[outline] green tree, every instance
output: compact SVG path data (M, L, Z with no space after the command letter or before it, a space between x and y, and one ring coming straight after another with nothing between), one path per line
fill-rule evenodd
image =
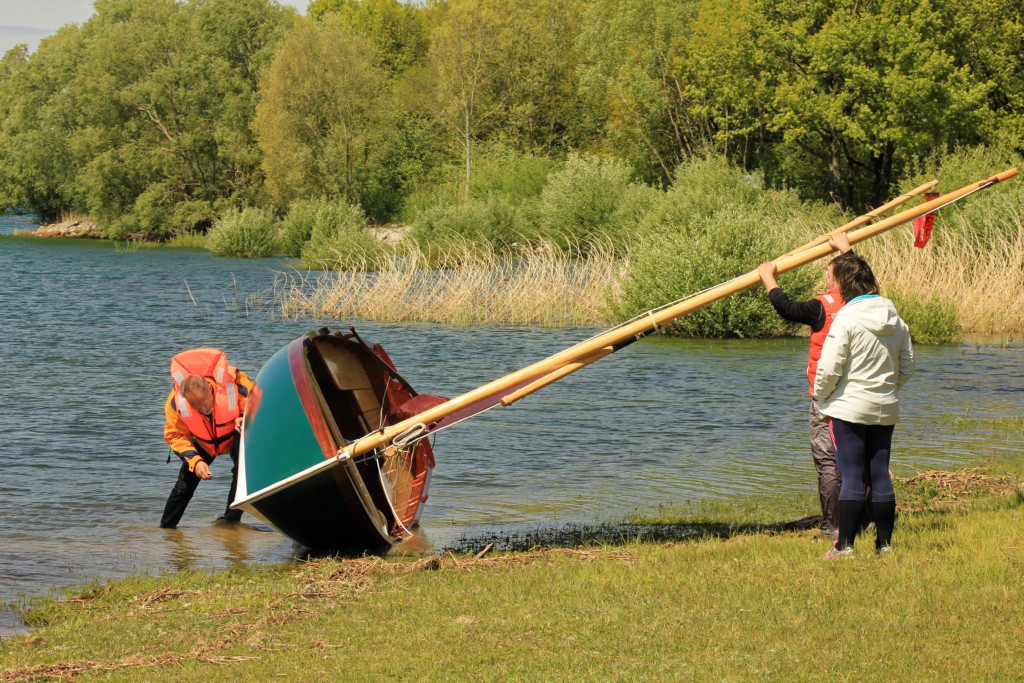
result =
M987 82L993 84L987 93L987 105L994 115L990 121L991 129L985 131L983 137L990 140L998 132L1008 133L1019 141L1024 142L1024 31L1024 4L1016 0L978 0L957 7L953 17L952 30L947 33L948 42L953 48L953 55L957 65L967 67L978 82Z
M299 198L321 196L343 196L349 203L359 203L368 160L388 121L388 94L381 71L374 66L375 52L370 42L354 33L335 16L328 14L320 24L301 19L281 46L262 83L261 98L253 124L264 156L263 166L271 194L281 206Z
M78 178L89 212L101 220L111 234L140 233L158 237L184 229L208 226L225 208L258 201L263 188L258 154L249 126L254 112L256 78L290 16L269 0L214 0L180 3L169 0L102 0L96 4L97 14L82 27L89 39L89 58L79 68L75 84L76 98L88 117L73 142L84 162Z
M20 49L6 57L0 70L0 104L4 115L0 130L0 192L5 203L28 206L47 219L65 210L86 211L98 219L103 232L114 237L136 232L159 238L180 230L208 226L225 207L260 201L263 186L257 149L249 125L254 113L257 78L291 14L270 0L98 0L95 15L79 27L67 27L43 42L33 56Z
M776 170L799 186L830 194L846 206L876 205L884 202L902 163L913 156L972 139L987 117L986 97L990 86L974 78L967 66L958 66L947 36L957 10L933 4L930 0L889 0L867 3L860 0L814 0L796 5L782 0L755 0L757 12L753 14L746 48L769 57L749 61L770 66L771 80L752 73L740 76L749 89L762 95L762 116L767 130L780 136ZM825 174L802 171L809 166L826 170Z
M76 105L70 88L75 78L76 64L85 56L83 34L77 26L68 26L42 41L31 59L25 46L19 46L9 51L0 62L0 210L15 207L30 209L44 220L56 219L62 212L83 208L75 186L78 163L71 141L73 134L81 126L82 113Z
M394 0L314 0L308 7L307 16L321 22L328 13L334 14L351 29L373 43L377 51L377 64L390 77L396 77L413 66L425 64L430 42L429 31L423 12L416 7Z
M705 150L713 133L704 121L694 118L688 81L678 67L691 32L697 3L687 0L599 0L590 4L578 43L580 58L580 90L588 106L605 127L606 146L627 159L649 181L671 184L675 167L691 155Z
M535 0L528 3L511 3L504 7L502 25L494 30L491 37L503 57L494 65L497 75L485 87L491 89L490 100L502 102L502 111L496 115L494 136L524 151L547 151L570 148L583 142L589 133L582 99L578 95L576 40L582 26L586 4L585 0Z
M504 15L496 5L486 0L452 0L436 6L440 16L439 24L433 29L430 56L436 79L436 117L455 135L463 154L465 170L465 196L469 196L474 141L496 115L500 114L510 94L501 64L505 57L500 48L504 41L497 37L507 29Z

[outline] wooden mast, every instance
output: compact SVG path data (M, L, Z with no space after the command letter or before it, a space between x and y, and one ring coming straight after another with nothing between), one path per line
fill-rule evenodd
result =
M416 429L416 438L431 433L440 420L499 395L507 395L514 400L549 383L542 380L555 373L552 382L657 329L668 325L692 311L760 283L760 278L755 270L690 298L654 311L596 336L526 367L459 396L415 416L362 437L339 451L338 459L353 457L387 445L397 436L411 429ZM871 225L856 230L848 234L850 243L855 244L938 209L965 196L1017 175L1017 168L1011 168L997 175L963 187ZM778 273L784 273L814 261L833 252L826 235L774 261Z

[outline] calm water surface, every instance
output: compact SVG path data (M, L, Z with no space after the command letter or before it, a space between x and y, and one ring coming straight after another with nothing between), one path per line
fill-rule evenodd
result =
M10 603L61 586L133 573L285 561L301 553L291 542L259 525L223 529L210 524L223 509L230 476L228 466L214 465L215 480L202 483L178 530L160 530L156 525L178 469L162 439L163 403L170 388L169 357L186 348L211 345L225 350L233 363L254 375L272 352L323 321L283 321L252 309L251 295L269 286L285 261L218 259L203 251L154 248L130 253L98 241L0 238L0 571L0 600ZM512 406L495 410L437 435L437 465L416 551L429 552L471 535L559 524L601 522L683 501L815 491L815 478L806 442L805 340L745 341L692 341L655 338L634 345ZM919 372L907 387L894 450L894 469L905 474L916 468L976 464L994 452L1021 454L1021 446L1007 437L948 426L950 416L1012 416L1024 413L1024 346L1007 342L918 349ZM454 396L578 342L594 331L358 324L364 338L384 345L404 376L420 391ZM20 620L8 610L0 611L0 635L22 628ZM28 218L0 217L0 234L28 226Z

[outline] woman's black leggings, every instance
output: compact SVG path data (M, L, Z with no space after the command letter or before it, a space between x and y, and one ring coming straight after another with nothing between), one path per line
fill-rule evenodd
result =
M877 532L876 547L890 545L895 519L895 495L889 472L890 449L894 425L865 425L848 422L834 417L830 419L830 429L842 482L840 494L839 550L853 545L865 504L865 485L869 483L872 493L872 506Z

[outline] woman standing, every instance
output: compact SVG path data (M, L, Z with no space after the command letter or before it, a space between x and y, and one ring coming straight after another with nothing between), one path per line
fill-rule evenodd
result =
M814 396L820 403L820 412L828 417L842 483L839 498L839 535L835 546L823 559L851 557L858 524L865 507L865 482L871 485L873 510L876 527L876 551L881 555L889 552L895 519L895 496L889 472L890 447L894 426L898 418L899 391L914 371L914 361L909 329L891 301L878 295L878 288L872 271L862 257L854 256L836 264L834 276L845 304L835 316L829 333L823 344L814 382Z

